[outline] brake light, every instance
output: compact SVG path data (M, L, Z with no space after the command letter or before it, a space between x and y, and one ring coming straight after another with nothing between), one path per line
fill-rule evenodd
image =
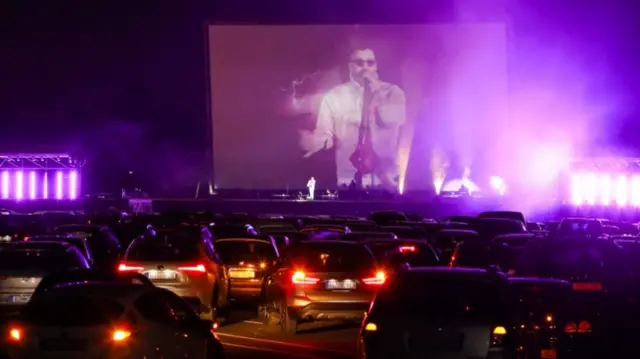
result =
M121 329L114 329L111 336L112 341L117 342L121 342L125 341L131 336L131 332L127 330Z
M14 342L21 342L24 336L23 331L21 328L15 327L11 327L9 328L8 337L9 341Z
M363 281L365 284L372 285L380 285L384 284L386 280L386 276L384 272L380 271L378 271L374 277L364 278L363 277Z
M564 329L566 333L590 333L592 330L590 322L583 320L584 321L580 321L578 325L574 322L570 322L565 325L565 329Z
M292 280L293 284L306 285L312 285L316 284L321 280L318 278L309 277L302 271L296 271L292 276Z
M564 329L565 333L574 333L578 331L576 323L571 322L566 324Z
M574 283L573 282L572 287L574 291L600 291L604 288L603 287L601 283Z
M118 271L122 272L133 271L143 271L144 269L144 267L140 266L130 266L124 263L121 263L118 268Z
M416 247L414 246L402 246L398 248L401 253L409 253L416 252Z
M586 333L591 332L591 324L587 321L581 321L578 325L578 332L582 333Z
M206 267L202 264L196 264L198 265L186 266L181 266L177 268L180 271L186 272L190 272L205 273L206 271Z

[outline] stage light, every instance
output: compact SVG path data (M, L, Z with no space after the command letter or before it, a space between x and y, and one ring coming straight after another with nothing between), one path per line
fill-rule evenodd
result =
M592 173L587 175L585 179L584 195L586 202L590 205L595 205L596 201L597 193L597 182L596 175Z
M77 197L77 173L75 170L69 173L69 198L72 199L76 199Z
M16 186L15 193L15 197L18 201L19 200L23 199L24 195L24 176L22 171L17 171L15 174L15 188Z
M31 171L29 177L29 198L31 199L35 199L36 197L36 173L35 171Z
M43 192L43 199L48 199L48 187L49 189L48 182L48 174L46 171L43 176L42 188Z
M577 205L581 205L583 202L583 185L582 176L578 174L574 174L572 178L570 191L571 190L570 196L572 204Z
M640 206L640 177L638 176L634 176L631 181L631 204L634 206Z
M626 176L622 175L617 178L615 185L616 203L620 206L624 206L627 204L628 196L627 184L627 180Z
M60 201L63 197L63 175L62 171L57 171L56 176L56 199Z
M611 200L611 177L608 175L603 175L601 179L601 186L600 190L601 196L601 203L606 206L610 204Z
M8 199L9 197L9 172L7 171L3 171L2 176L2 198L4 199Z

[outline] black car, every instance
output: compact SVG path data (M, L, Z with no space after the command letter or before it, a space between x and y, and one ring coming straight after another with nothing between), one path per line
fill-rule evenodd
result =
M358 345L358 357L371 359L384 358L424 358L439 357L472 358L508 358L513 348L511 333L512 329L508 303L508 281L505 275L498 271L479 269L441 268L413 268L403 271L397 271L380 290L369 310L362 325Z

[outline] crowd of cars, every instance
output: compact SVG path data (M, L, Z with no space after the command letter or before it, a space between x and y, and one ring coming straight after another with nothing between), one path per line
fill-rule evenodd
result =
M348 322L362 326L357 340L358 358L414 358L418 357L552 359L571 357L629 357L639 353L633 342L638 333L640 282L638 225L592 218L565 218L558 222L530 223L519 212L486 212L476 216L458 216L435 220L397 212L372 212L366 219L357 217L191 213L126 216L61 213L12 214L0 216L0 312L4 321L2 347L8 358L81 357L165 357L220 358L225 354L215 332L238 304L254 305L265 329L293 336L309 322Z

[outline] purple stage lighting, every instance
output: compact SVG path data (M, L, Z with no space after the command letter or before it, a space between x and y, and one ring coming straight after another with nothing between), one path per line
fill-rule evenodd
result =
M49 199L49 190L53 191L51 197L60 200L74 200L79 197L80 181L80 175L76 169L52 171L40 170L30 170L26 171L17 169L13 170L2 170L0 181L0 192L2 199L9 199L22 200L27 198L32 200L39 199ZM50 177L53 181L50 182Z
M77 186L78 188L77 179L77 173L75 170L69 173L69 198L72 199L76 199L77 197Z
M31 199L35 199L36 197L36 173L35 171L31 171L29 175L29 198Z
M48 174L49 173L45 172L43 178L42 187L43 185L43 199L48 199L48 192L49 194L48 187L49 189L48 182Z
M9 197L9 173L8 171L4 171L2 174L2 198L4 199L8 199Z
M22 171L17 171L15 174L15 187L16 185L15 193L15 197L18 201L19 200L23 199L24 195L24 176Z
M63 175L62 171L58 171L56 174L56 199L59 200L63 199Z

